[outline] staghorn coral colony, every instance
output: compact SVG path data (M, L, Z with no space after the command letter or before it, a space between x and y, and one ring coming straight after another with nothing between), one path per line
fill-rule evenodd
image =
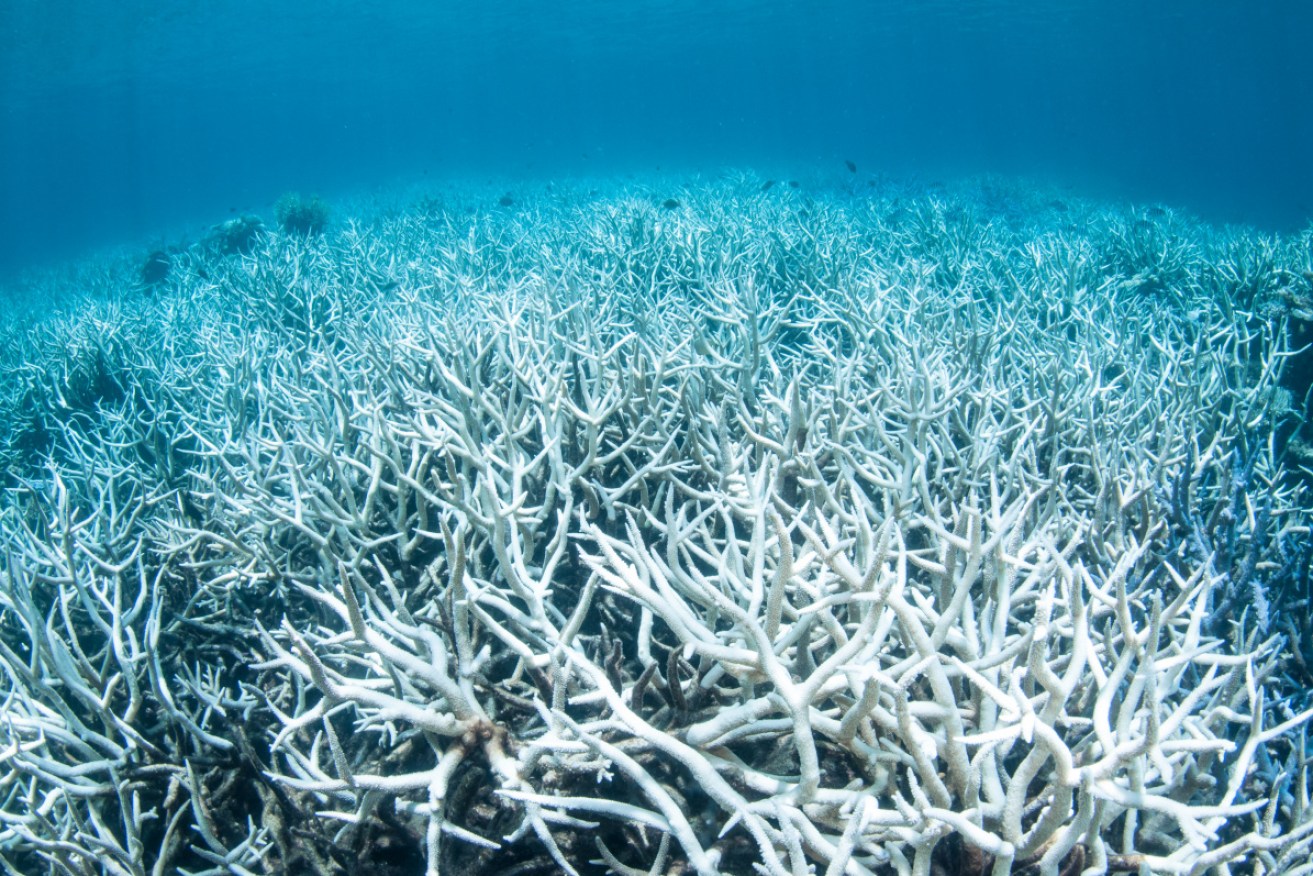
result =
M13 874L847 874L1310 873L1310 514L1300 333L1308 333L1311 238L1214 229L1167 210L1114 208L984 182L954 188L771 186L745 174L682 186L517 191L509 209L491 192L456 191L309 235L258 226L239 247L179 247L149 275L124 259L33 282L52 311L8 311L0 402L0 865Z

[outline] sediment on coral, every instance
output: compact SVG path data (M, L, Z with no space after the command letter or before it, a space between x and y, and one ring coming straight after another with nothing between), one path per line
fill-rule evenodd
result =
M20 874L533 873L863 874L1307 872L1313 829L1305 738L1310 712L1309 483L1297 454L1307 399L1291 375L1311 259L1308 240L1210 228L1167 210L1108 207L992 182L955 188L778 186L741 174L699 184L444 193L407 210L364 211L314 235L264 228L238 248L178 247L146 291L137 269L106 273L124 286L0 326L10 350L0 385L0 867Z

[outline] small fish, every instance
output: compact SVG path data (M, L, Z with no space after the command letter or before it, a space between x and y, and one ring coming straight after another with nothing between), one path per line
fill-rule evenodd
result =
M851 160L845 160L845 164L850 173L857 173L857 167L855 163Z
M765 192L769 190L774 186L776 181L773 179L769 179L761 186L760 191Z
M18 481L22 485L34 493L45 495L53 491L55 487L55 480L48 478L37 478L29 480L18 475L13 475L14 480Z
M498 202L501 207L511 207L514 203L514 198L509 194L505 194L500 197Z
M677 199L669 198L664 201L662 205L664 209L669 210L678 209L681 205Z
M795 189L799 188L800 184L797 180L789 180L787 185L791 188Z

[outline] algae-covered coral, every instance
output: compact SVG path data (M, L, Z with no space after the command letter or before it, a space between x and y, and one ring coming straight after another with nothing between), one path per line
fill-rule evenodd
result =
M490 209L487 192L447 192L436 209L378 212L314 236L265 231L236 253L200 246L176 253L149 297L108 270L97 294L6 326L0 580L0 862L15 873L892 873L1303 872L1313 834L1305 745L1310 541L1307 473L1284 453L1304 424L1290 337L1310 240L1210 228L1165 210L1121 209L990 186L771 189L744 175L678 188L678 211L643 189L518 191L511 208Z

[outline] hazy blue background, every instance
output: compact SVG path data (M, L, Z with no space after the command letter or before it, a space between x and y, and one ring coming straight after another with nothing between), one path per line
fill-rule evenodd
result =
M339 0L0 0L0 274L92 247L168 234L182 225L222 221L234 210L263 212L283 190L340 192L425 174L434 181L492 174L540 178L561 174L737 167L837 167L850 157L863 171L941 175L987 171L1053 174L1088 190L1179 204L1217 220L1250 222L1276 230L1303 227L1313 213L1313 1L1129 0L900 0L534 0L391 3Z

